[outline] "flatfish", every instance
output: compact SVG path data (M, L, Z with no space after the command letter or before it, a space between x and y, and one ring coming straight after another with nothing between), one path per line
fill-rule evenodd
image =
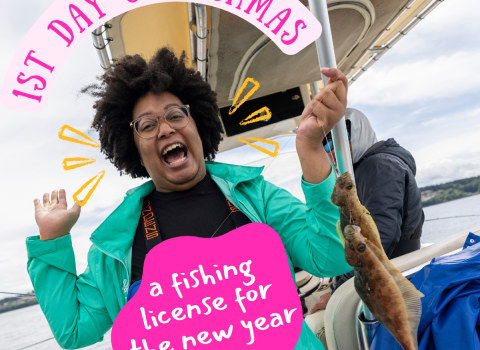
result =
M347 225L355 225L361 228L362 235L366 238L379 249L383 252L383 249L378 229L368 210L361 204L358 198L355 184L350 173L347 172L338 177L331 197L332 203L339 207L340 215L340 220L337 224L337 229L341 235Z
M388 329L404 350L418 350L417 333L422 311L420 298L424 296L400 273L388 259L385 254L366 238L362 235L360 227L352 225L347 225L344 230L345 244L345 257L348 264L354 268L354 283L356 291L364 303L382 325Z

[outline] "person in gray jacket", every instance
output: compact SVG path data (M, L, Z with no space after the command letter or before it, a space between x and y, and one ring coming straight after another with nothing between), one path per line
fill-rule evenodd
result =
M415 180L416 168L415 160L410 152L401 146L392 138L377 142L376 136L366 116L358 110L347 108L346 112L347 128L350 127L352 157L358 196L360 201L370 212L377 226L386 255L391 259L411 252L420 249L420 240L424 218L421 199L421 193Z

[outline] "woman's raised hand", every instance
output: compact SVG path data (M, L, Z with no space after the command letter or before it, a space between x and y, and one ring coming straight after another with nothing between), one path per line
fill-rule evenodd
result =
M41 204L39 199L34 199L35 211L35 219L40 231L40 240L48 240L58 238L68 234L77 221L80 215L81 208L76 202L71 209L67 209L66 195L65 190L62 189L59 191L54 190L51 195L51 199L49 198L49 194L45 193L43 197L43 207Z
M326 153L322 144L322 140L339 121L344 115L347 103L348 81L345 75L337 69L329 68L323 68L322 73L330 79L324 88L308 103L301 116L296 138L296 147L302 169L304 180L311 184L318 184L324 181L331 173L331 167Z
M344 74L340 70L332 68L322 68L322 73L329 78L325 88L320 91L307 105L302 113L299 126L297 132L297 142L299 141L314 148L322 147L321 143L323 139L332 129L344 115L347 104L348 80Z

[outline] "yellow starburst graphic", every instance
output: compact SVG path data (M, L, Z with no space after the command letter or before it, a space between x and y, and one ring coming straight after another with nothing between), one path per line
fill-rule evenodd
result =
M79 157L76 157L72 158L65 158L63 161L63 166L64 170L70 170L94 163L97 159L92 159ZM68 162L79 162L79 163L68 165Z
M103 177L105 173L105 169L95 176L87 181L84 185L81 186L79 190L76 191L73 196L74 201L80 205L80 206L84 206L88 201L91 196L95 190L98 184ZM80 201L77 197L88 185L94 181L94 179L98 177L93 186L88 192L84 199Z
M85 134L70 126L66 125L62 126L58 134L59 138L63 140L93 147L97 148L101 146L100 145ZM89 141L91 142L88 142L71 137L65 136L64 133L66 129L76 134Z
M276 157L278 155L279 149L279 143L275 141L259 138L249 137L239 136L238 140L256 149L272 157ZM275 146L275 150L273 152L267 149L254 144L247 141L248 140L249 140L263 143L273 145Z
M236 95L233 103L229 111L230 115L236 112L239 107L245 102L260 88L260 84L252 78L247 78L244 82L239 90ZM278 154L279 148L279 143L275 141L268 140L260 138L254 138L238 136L238 140L274 158ZM251 114L246 118L242 120L239 124L241 125L245 125L258 122L263 120L267 120L272 117L272 113L268 107L264 107ZM262 147L256 145L245 140L246 139L250 140L268 144L275 146L275 150L276 151L272 152ZM254 87L250 90L236 107L234 107L243 92L247 86L249 82L253 83Z
M96 148L100 147L100 145L85 134L74 128L68 125L63 125L60 129L58 136L62 140ZM105 169L83 184L73 195L73 199L79 206L85 206L105 174ZM94 163L96 159L85 158L81 157L75 157L71 158L65 158L62 164L65 171L74 169ZM92 187L87 193L83 200L79 200L78 196L97 178ZM81 137L80 138L76 138L64 135L66 130L67 130ZM69 164L69 162L77 162L74 164Z

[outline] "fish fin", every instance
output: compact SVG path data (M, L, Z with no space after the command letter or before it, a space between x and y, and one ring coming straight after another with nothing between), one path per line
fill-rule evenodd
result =
M369 211L360 203L361 206L364 211L365 215L362 216L365 217L366 217L368 222L370 223L375 230L378 241L379 246L376 247L384 251L382 246L381 243L380 232L379 234L378 228Z
M360 202L360 205L366 215L366 216L371 223L377 228L377 232L378 230L378 229L370 213L366 207L364 207Z
M341 224L339 219L336 224L336 226L337 234L338 234L343 246L344 248L345 246L345 240L344 235L341 229Z
M411 333L414 342L417 347L417 332L421 317L422 313L422 304L420 298L425 296L415 288L412 283L407 280L404 276L398 273L393 276L395 281L401 292L406 306L408 319Z
M382 263L388 272L393 278L401 293L405 303L407 312L407 316L409 321L410 331L415 344L417 343L417 331L422 313L422 306L420 298L424 296L424 294L417 290L414 285L403 276L400 272L389 260L383 252L382 252L373 244L370 241L366 240L366 244L379 259Z
M398 274L393 275L395 281L401 292L406 306L410 332L416 348L418 348L418 338L417 333L422 313L422 304L420 298L425 295L419 291L404 277L400 273L396 273Z

